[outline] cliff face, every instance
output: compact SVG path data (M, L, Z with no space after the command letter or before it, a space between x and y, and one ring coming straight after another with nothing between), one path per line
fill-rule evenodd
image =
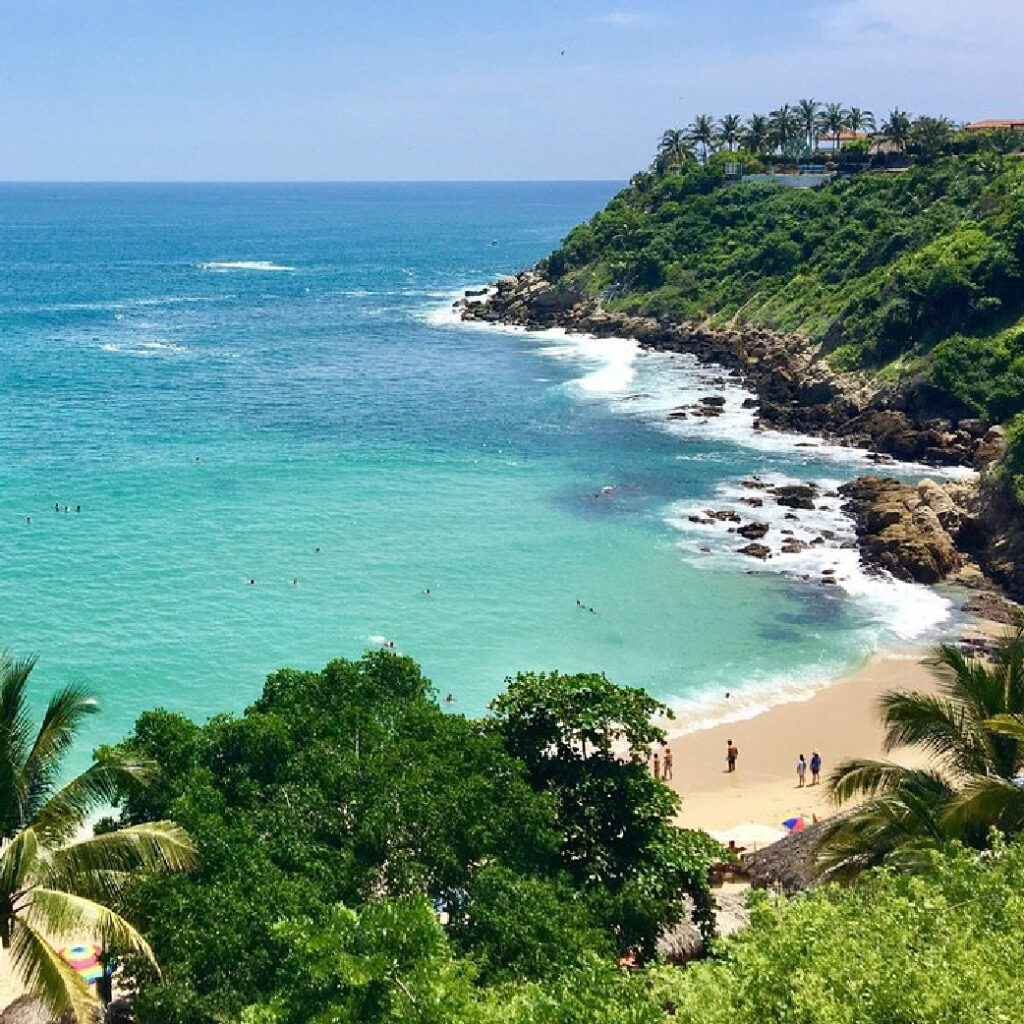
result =
M686 353L739 372L760 400L760 423L776 429L821 435L841 442L871 448L884 455L938 465L987 465L1002 453L1001 430L946 400L942 401L919 384L904 386L878 384L865 374L838 374L821 356L819 347L796 335L780 334L758 327L716 328L609 311L571 287L557 288L536 269L499 280L490 296L466 298L459 306L464 320L511 323L537 330L556 326L601 336L622 336L636 339L645 347Z

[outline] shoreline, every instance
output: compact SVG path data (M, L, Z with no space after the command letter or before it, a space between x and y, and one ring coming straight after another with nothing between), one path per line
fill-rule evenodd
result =
M877 714L878 699L888 690L903 689L934 693L939 684L926 663L936 645L915 644L892 647L877 652L858 669L816 690L808 699L773 705L752 717L668 735L674 763L674 778L666 783L681 796L682 806L675 823L682 827L702 829L713 833L734 832L748 851L766 845L764 840L743 842L742 833L752 824L783 832L783 820L801 814L823 820L838 810L828 797L824 781L839 762L852 757L882 758L913 767L925 763L919 752L901 749L886 755L882 745L882 730ZM797 788L796 761L801 752L808 760L815 749L823 756L822 783L812 787L808 771L806 787ZM1005 626L978 619L962 625L960 631L976 632L991 637L1000 635ZM726 773L725 752L728 740L733 740L740 753L735 773Z

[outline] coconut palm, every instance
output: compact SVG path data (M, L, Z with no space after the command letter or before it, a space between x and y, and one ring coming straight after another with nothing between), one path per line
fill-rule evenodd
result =
M795 113L805 138L808 150L815 147L816 130L818 122L818 115L821 105L818 101L811 99L802 99L797 102Z
M966 657L959 649L944 644L932 664L939 682L938 694L893 691L882 697L881 716L885 729L885 751L912 745L930 756L930 769L909 769L888 761L850 760L836 767L828 783L833 797L840 804L859 797L864 802L825 825L819 846L818 865L824 871L845 875L882 860L911 861L921 850L955 839L977 847L984 846L992 826L1010 834L1024 829L1024 790L1018 785L1024 764L1024 627L1020 626L999 644L992 664Z
M849 113L840 103L829 103L824 107L817 121L817 127L831 138L834 151L838 150L840 137L843 131L849 127Z
M892 110L887 119L883 122L879 131L879 135L882 140L894 144L899 152L904 152L910 139L912 123L909 115L897 107Z
M760 155L768 153L771 143L771 129L768 117L760 114L754 114L747 121L742 134L742 142L744 147L751 152Z
M716 137L716 130L714 120L710 115L698 115L688 128L688 137L692 144L701 145L702 155L702 162L706 164L709 154L713 148Z
M863 131L874 131L876 127L876 122L873 114L870 110L866 110L856 107L851 107L847 112L847 124L850 130L855 133Z
M742 128L742 120L740 116L735 114L730 114L722 117L718 124L718 140L723 143L731 153L740 139Z
M771 138L772 143L780 149L784 155L792 155L794 150L799 148L800 139L802 128L798 113L788 103L769 114Z
M673 166L679 166L693 159L691 146L687 133L680 129L668 129L663 134L658 149L658 160L656 161L663 170Z
M138 952L156 964L146 940L123 918L107 906L134 871L185 870L195 862L194 847L185 832L171 822L154 822L90 837L81 835L89 813L113 799L119 781L146 779L149 766L111 757L101 759L72 780L61 783L61 765L86 717L97 710L97 702L77 687L65 687L51 697L38 728L33 728L26 701L26 686L36 659L16 659L0 653L0 946L14 973L54 1016L70 1011L79 1023L93 1019L97 1003L91 991L57 952L58 944L89 936L120 949Z

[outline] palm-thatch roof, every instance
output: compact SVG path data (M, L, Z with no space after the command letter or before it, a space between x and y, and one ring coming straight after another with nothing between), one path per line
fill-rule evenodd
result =
M815 849L821 833L821 823L810 826L802 832L793 833L755 852L744 855L742 864L752 883L760 887L777 889L789 895L811 887L816 883L814 869Z
M40 1001L28 995L22 995L9 1004L0 1014L0 1024L73 1024L73 1016L70 1012L56 1020Z

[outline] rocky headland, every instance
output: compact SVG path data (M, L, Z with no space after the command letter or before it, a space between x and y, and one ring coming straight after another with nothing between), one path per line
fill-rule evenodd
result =
M491 289L470 291L455 305L464 321L516 325L531 331L557 327L600 337L628 337L647 349L685 353L738 374L757 399L755 427L819 436L833 442L866 448L879 466L898 460L941 466L967 466L979 471L979 477L953 483L922 480L915 487L886 477L862 476L841 488L845 511L854 519L863 564L901 579L931 584L950 579L990 595L970 598L969 611L1006 617L1003 592L1024 600L1024 529L1010 504L1000 500L1000 487L985 471L1005 453L1004 431L963 408L956 408L921 382L895 383L877 381L868 375L836 372L823 357L822 348L797 335L780 334L757 326L714 327L607 310L600 302L569 287L552 285L537 268L498 280ZM693 522L729 519L729 530L748 542L735 550L756 560L793 552L807 542L786 536L776 553L766 541L767 526L755 520L743 524L733 511L709 510ZM795 509L812 507L817 496L806 488L775 488L773 501ZM673 411L671 418L714 417L720 413L721 400L711 395L692 407ZM752 496L744 501L755 509L765 499ZM836 581L823 573L825 585Z

